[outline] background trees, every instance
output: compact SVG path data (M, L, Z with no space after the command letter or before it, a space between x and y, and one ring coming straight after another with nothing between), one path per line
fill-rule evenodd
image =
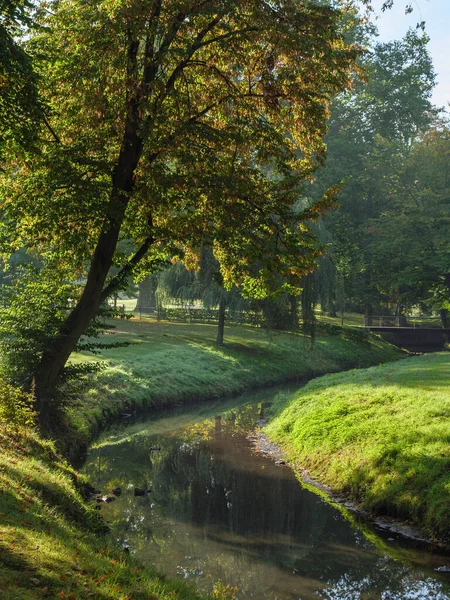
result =
M413 142L406 156L402 156L395 166L395 175L385 182L385 195L389 200L382 214L369 225L373 232L370 251L373 268L373 284L385 297L405 307L419 304L429 309L433 308L441 311L444 326L447 326L447 312L450 302L450 244L448 235L450 220L450 191L449 187L450 165L450 135L448 124L438 121Z
M345 297L347 305L371 315L373 310L384 311L401 307L402 294L397 294L382 281L381 273L389 271L401 286L402 274L398 258L407 250L401 244L387 215L394 212L393 190L402 178L406 185L406 164L417 141L431 127L436 111L429 101L435 77L427 50L427 38L416 31L410 31L404 39L386 44L375 44L364 60L368 84L358 83L353 92L340 96L332 105L329 133L327 137L328 157L326 167L317 174L317 184L320 191L332 180L345 180L339 196L339 210L330 214L324 225L330 234L330 257L334 265L335 275L330 278L330 270L318 276L330 282L330 287L324 281L321 286L322 296L330 298L329 305L341 305ZM385 243L387 238L396 250L390 261L381 251L380 243ZM417 212L414 217L416 224L421 215Z

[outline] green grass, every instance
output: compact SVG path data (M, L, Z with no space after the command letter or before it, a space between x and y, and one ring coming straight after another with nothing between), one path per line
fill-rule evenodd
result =
M333 489L357 501L362 508L408 520L429 535L450 543L450 353L436 353L362 370L325 376L312 381L293 396L280 396L274 407L274 418L266 429L266 434L285 448L290 460Z
M343 321L345 327L362 327L364 324L364 315L359 313L344 312L344 317ZM319 323L324 323L332 325L340 326L342 321L342 317L340 311L338 311L338 317L330 317L327 313L322 311L320 308L316 308L315 313L317 319Z
M47 599L88 600L199 600L201 596L179 581L170 583L150 570L143 568L122 552L109 546L108 536L92 533L104 529L98 519L97 511L83 500L81 493L85 485L81 477L56 454L52 444L42 440L30 430L21 428L10 430L0 426L0 595L3 600L37 600ZM226 598L217 592L213 598Z
M152 320L118 320L114 331L103 338L107 342L131 342L130 346L104 350L97 356L76 354L72 358L73 363L103 361L106 368L98 375L88 378L85 389L81 391L68 409L70 425L87 444L101 423L125 411L143 408L147 409L182 403L192 399L208 399L237 394L252 389L291 380L303 380L326 373L357 367L363 367L401 357L401 352L373 337L356 340L346 334L318 337L312 349L309 338L296 334L267 332L261 329L241 326L226 327L225 345L220 348L215 345L216 327L212 325L159 322Z

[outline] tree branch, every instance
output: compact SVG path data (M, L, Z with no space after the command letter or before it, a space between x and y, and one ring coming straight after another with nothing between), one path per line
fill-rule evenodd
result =
M52 127L45 116L46 115L43 115L43 119L44 123L52 135L54 139L57 143L61 143L61 140Z
M199 47L204 47L213 43L224 40L237 35L246 33L251 32L257 32L258 28L249 26L239 30L235 30L219 36L214 37L204 41Z
M151 63L154 57L156 32L161 12L162 0L154 0L151 14L149 18L149 24L147 37L145 46L144 59L144 65L143 82L144 84L151 80L152 74L149 72Z
M127 278L127 277L131 275L134 269L151 247L155 240L152 236L148 236L143 243L132 257L115 276L111 279L103 290L101 296L101 303L105 302L108 297L115 291L120 288Z
M160 98L160 102L173 88L176 80L190 61L190 60L195 53L202 45L202 41L207 34L219 23L223 15L219 14L210 21L197 35L194 41L187 50L186 57L178 63L174 70L167 80L163 96Z
M158 71L160 65L160 61L163 55L168 51L178 32L186 18L186 13L180 11L176 16L164 40L156 53L154 52L153 41L147 40L145 52L145 57L146 61L143 78L143 84L147 86L153 81ZM158 11L154 14L158 15Z

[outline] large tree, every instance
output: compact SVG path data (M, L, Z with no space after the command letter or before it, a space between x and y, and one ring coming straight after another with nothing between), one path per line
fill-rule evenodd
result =
M44 413L70 353L105 299L143 261L149 270L153 262L201 245L213 245L226 283L247 281L248 287L267 283L272 272L284 270L300 277L310 270L318 250L306 223L330 203L330 193L300 212L294 208L300 185L324 157L323 137L329 99L348 85L358 48L346 46L341 37L339 12L325 2L240 0L155 0L96 2L62 0L38 4L35 18L39 26L27 41L41 79L41 93L51 113L38 153L21 156L11 150L0 188L2 223L1 238L11 247L26 247L51 261L52 268L69 268L85 281L78 296L75 290L71 301L76 301L55 335L49 338L34 369L35 389ZM135 240L133 253L126 256L116 251L119 237ZM121 266L119 273L107 279L113 264Z

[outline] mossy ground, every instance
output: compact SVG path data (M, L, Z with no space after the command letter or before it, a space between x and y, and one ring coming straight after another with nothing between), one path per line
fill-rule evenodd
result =
M270 438L283 446L290 460L333 489L356 500L360 506L377 513L387 514L407 520L432 536L450 543L450 353L437 353L407 359L403 361L317 378L292 396L279 396L273 408L274 418L265 430Z

